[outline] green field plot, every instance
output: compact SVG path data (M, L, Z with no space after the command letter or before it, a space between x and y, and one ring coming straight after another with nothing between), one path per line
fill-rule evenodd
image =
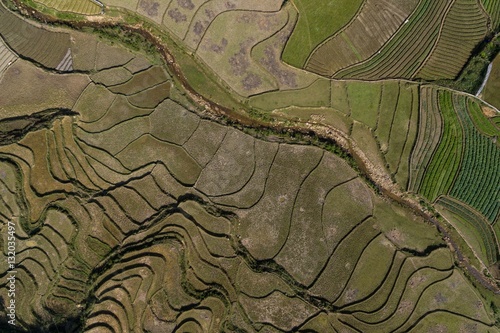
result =
M500 130L500 116L496 116L491 118L491 123L494 124L497 129Z
M485 9L490 16L492 23L492 28L497 30L500 24L500 2L497 0L480 0L483 5Z
M394 112L391 125L389 138L387 144L387 150L385 157L388 163L390 172L395 175L401 173L402 180L407 179L407 166L409 157L409 153L412 147L416 136L416 132L418 109L418 87L414 85L410 86L401 85L397 106ZM406 188L406 181L401 181L400 185ZM384 115L380 115L381 119Z
M459 232L468 244L479 257L480 260L487 266L492 265L498 261L499 253L495 235L493 229L485 219L477 212L458 201L446 196L440 198L437 202L438 207L441 207L440 211L447 219Z
M316 48L309 57L306 64L306 69L316 73L328 76L332 75L341 69L367 59L377 52L391 37L404 22L405 20L418 3L416 0L407 1L375 0L367 0L364 3L358 15L345 27Z
M364 124L358 122L354 122L352 129L351 136L354 141L357 145L363 152L368 159L380 170L387 172L386 162L380 152L380 148L376 139L373 134L372 130Z
M70 36L66 33L50 31L31 24L14 14L8 11L0 4L0 35L12 50L26 58L32 59L37 62L47 67L55 69L66 63L68 53L70 46Z
M478 101L464 95L454 94L449 91L440 90L436 93L424 87L421 118L423 121L412 157L412 180L409 188L416 190L432 202L440 195L449 195L473 207L491 222L496 220L500 210L500 190L498 186L500 178L497 168L500 163L500 149L495 142L498 131L484 114ZM439 144L433 149L437 137L431 131L439 122L437 116L432 116L432 112L436 112L439 108L442 118L442 131ZM432 141L424 142L425 135L433 137ZM429 157L432 149L432 157L428 163Z
M459 73L471 55L471 53L474 49L485 37L488 31L487 20L478 2L474 0L459 0L454 2L443 23L440 33L439 39L431 54L415 77L431 80L451 78L454 79Z
M465 139L463 159L455 182L450 192L450 195L470 205L480 212L491 222L496 221L500 211L500 174L498 167L500 164L500 147L493 142L491 138L484 135L479 132L474 125L467 108L468 98L463 96L455 96L454 101L454 106L457 113L463 126ZM468 105L472 106L476 103L475 101Z
M229 2L222 0L213 0L203 2L196 11L192 19L188 30L183 40L190 49L196 49L206 31L209 27L211 22L220 14L227 11L245 11L268 12L274 12L279 11L282 7L283 1L279 0L262 1L260 0L240 0ZM289 8L292 5L288 5Z
M331 107L349 116L351 113L350 105L349 104L350 102L347 95L347 89L348 83L347 81L343 81L331 80Z
M381 152L385 154L388 152L391 129L395 115L395 111L398 107L398 104L401 92L400 82L394 81L383 82L381 93L379 111L377 115L377 122L375 127L375 133L380 144Z
M100 14L102 9L100 5L96 1L90 0L38 0L34 0L37 2L61 12L69 12L78 14L89 15L95 15Z
M363 0L350 1L346 0L322 1L318 3L314 3L302 0L294 0L293 3L299 13L299 19L283 53L283 60L288 63L296 67L303 67L310 53L323 41L336 32L345 25L355 16L363 2Z
M483 92L482 95L485 101L496 107L498 109L500 109L500 94L497 93L500 89L500 56L497 56L492 63L492 69L489 77Z
M381 85L382 89L381 94L379 99L380 103L378 107L377 122L373 128L375 129L374 133L379 143L381 151L386 159L390 173L395 176L397 181L402 187L406 187L407 180L409 176L408 171L409 158L416 136L419 97L418 86L400 83L396 81L386 81Z
M449 1L420 1L420 3L409 17L408 20L380 50L373 56L367 60L346 68L337 72L333 77L336 78L345 78L368 79L372 80L384 78L411 78L417 72L419 67L425 62L439 36L440 27L443 20L446 16Z
M402 187L406 188L409 176L409 159L417 134L419 99L419 89L417 85L390 80L378 82L344 81L332 81L332 107L346 113L348 118L359 123L353 127L353 138L370 160L383 170L387 169L389 174L393 176ZM361 122L368 128L362 129ZM341 122L342 128L346 125Z
M463 132L458 117L454 108L453 95L450 91L443 91L439 90L437 95L439 107L443 121L443 128L439 144L434 151L433 156L426 170L419 192L430 201L434 201L439 195L448 193L453 183L460 165L463 152Z

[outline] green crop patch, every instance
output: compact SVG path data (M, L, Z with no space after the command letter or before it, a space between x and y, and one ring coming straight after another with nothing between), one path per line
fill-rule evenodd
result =
M294 0L293 4L300 15L296 26L288 42L283 55L283 60L296 67L303 67L310 53L323 41L347 24L356 14L364 1L360 0L353 1L339 0L327 2L314 3L301 0Z
M500 2L496 0L481 0L481 2L490 17L494 29L497 30L500 25Z
M394 36L382 49L369 59L339 71L335 76L339 78L354 78L375 79L383 77L411 77L422 63L431 50L433 45L437 39L441 20L446 16L447 1L421 1L408 19L408 22L401 26ZM414 36L413 31L420 31L422 32ZM418 52L414 51L415 45L418 45ZM405 50L405 57L400 53Z
M443 197L438 200L438 207L442 207L444 215L463 236L465 240L480 258L486 266L492 265L498 261L499 253L498 247L494 231L487 221L477 212L458 201L448 197Z

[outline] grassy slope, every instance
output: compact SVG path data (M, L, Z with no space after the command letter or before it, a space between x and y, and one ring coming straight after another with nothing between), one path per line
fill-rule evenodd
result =
M364 0L342 0L326 1L324 0L320 3L304 0L294 0L293 2L299 13L299 19L294 31L289 40L283 54L283 60L292 65L298 67L302 67L309 55L317 45L336 32L351 20L358 10Z
M492 64L492 69L483 93L484 100L496 107L500 109L500 95L498 92L500 89L500 56L497 56Z

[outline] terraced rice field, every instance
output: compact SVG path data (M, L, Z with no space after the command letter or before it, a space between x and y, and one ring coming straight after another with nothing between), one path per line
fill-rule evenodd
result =
M448 193L452 185L460 166L464 140L461 126L453 104L453 94L449 91L438 91L437 98L438 107L442 117L442 132L439 144L434 151L432 158L427 168L421 185L419 188L419 192L430 201L434 201L439 195Z
M413 212L377 194L347 161L325 149L263 134L259 139L239 129L215 121L193 101L161 63L153 63L142 55L81 32L55 32L29 24L1 8L0 32L9 46L23 58L7 68L0 82L1 131L11 128L16 135L0 138L0 233L7 234L9 221L17 224L17 323L22 330L85 332L486 332L499 332L493 306L477 292L440 233ZM188 45L199 62L219 73L218 85L237 92L251 108L301 121L317 121L343 133L370 161L402 187L435 201L468 229L470 245L487 266L498 262L498 195L498 130L476 99L452 91L402 80L365 81L331 80L291 68L279 60L295 24L302 24L291 3L254 1L174 0L160 3L142 0L120 4L164 26ZM31 39L7 25L7 21L38 38L63 43L50 52L24 43ZM450 5L447 1L419 3L423 18L432 11L447 19L436 7L452 12L459 0ZM0 261L0 298L7 300L7 261ZM413 14L405 25L434 30L430 21L417 22ZM0 331L5 323L4 308L0 308ZM368 14L360 12L355 20L365 20ZM235 30L226 36L228 22ZM106 5L121 5L111 0Z
M497 262L499 253L495 232L489 224L495 224L498 219L500 208L499 175L498 170L500 150L496 142L500 132L485 115L479 101L471 97L442 90L437 91L429 87L422 87L422 93L420 123L421 124L411 159L411 171L409 189L420 193L431 201L437 200L437 204L447 211L453 221L467 234L476 252L484 255L483 260L487 266Z
M155 109L124 120L120 114L95 117L93 109L80 108L81 116L56 120L50 128L31 133L16 144L2 147L2 155L15 163L2 166L12 175L20 172L22 181L35 189L34 194L10 192L5 199L13 204L12 211L25 211L15 205L15 196L22 195L30 212L22 226L28 230L41 230L20 243L19 278L26 281L20 291L21 306L19 314L29 326L51 310L66 318L91 294L95 301L86 304L85 332L137 330L201 330L230 331L237 328L250 330L271 325L282 332L308 326L344 328L346 324L362 329L372 327L377 330L376 321L397 329L403 322L402 332L425 314L416 299L428 286L443 283L455 275L449 250L441 248L424 257L417 257L397 249L404 246L421 252L429 246L442 246L441 240L424 224L376 197L350 167L339 158L318 148L264 142L237 131L199 118L168 98ZM386 266L369 287L358 282L372 270L365 259L372 249L385 254ZM326 322L316 322L317 315L323 311L322 298L349 312L340 314L331 311ZM383 317L363 314L368 308L387 301ZM482 304L476 320L487 328L492 324ZM200 151L199 144L208 134L214 148ZM27 276L40 267L45 273L31 283ZM431 272L417 289L419 273L424 267ZM92 196L87 199L76 197L73 185ZM406 309L403 316L387 316L402 307ZM463 308L458 316L467 322L468 308ZM444 302L435 306L445 312L451 304ZM458 279L453 284L467 289L465 280ZM271 257L279 266L263 266ZM463 294L467 300L480 298L469 292ZM440 287L428 297L439 297ZM27 293L42 295L32 300ZM54 282L50 285L44 282L45 276ZM400 301L396 298L401 292L405 297ZM75 259L71 247L80 255ZM404 304L416 300L410 308ZM35 162L25 165L26 158ZM250 323L237 318L250 318ZM301 295L309 295L307 303Z
M265 110L303 121L314 121L320 120L348 135L352 134L354 140L363 150L371 162L394 177L399 184L406 188L409 175L409 159L417 134L417 130L419 102L419 89L417 84L401 83L397 81L371 82L351 81L329 81L322 78L305 88L275 91L251 97L249 101L251 106Z
M459 1L421 1L414 11L390 40L373 57L334 73L333 78L352 78L373 80L387 77L402 78L422 78L426 79L449 78L455 78L467 60L475 46L484 38L487 32L487 18L482 13L477 1L467 0ZM454 53L457 57L449 57L449 48L454 45L460 45ZM444 60L445 66L437 65ZM458 26L464 26L463 30Z
M497 93L500 88L500 56L496 56L492 63L492 69L490 75L483 91L482 96L486 102L491 104L498 109L500 106L500 97L498 93Z
M75 74L71 74L59 75L44 71L28 61L18 59L4 71L0 85L0 100L2 100L0 107L0 113L5 116L9 117L22 116L35 112L39 112L58 107L68 109L72 108L78 99L81 93L90 82L89 78L85 75ZM12 85L11 81L16 81L20 86ZM27 93L30 97L29 99L25 98ZM19 86L24 87L20 90Z
M411 155L410 170L410 180L408 188L411 191L417 192L424 177L425 168L429 163L438 144L442 134L443 125L437 98L438 91L430 87L423 86L421 90L421 97L419 117L419 128L415 146Z
M477 1L471 0L459 0L454 3L444 21L441 27L439 39L432 52L425 64L415 76L432 80L450 78L456 78L469 58L473 49L482 41L488 31L487 26L487 20ZM449 56L453 53L453 57Z
M441 21L445 18L449 5L449 1L421 1L409 19L383 49L370 59L340 71L334 76L340 78L345 77L370 79L374 79L382 77L411 77L423 63L438 38ZM415 35L413 31L420 31L421 33ZM400 54L403 52L408 55L405 57Z
M500 5L499 1L495 0L481 0L481 2L491 18L492 24L494 28L498 28L500 24Z
M182 41L189 51L195 53L195 61L203 67L203 76L213 77L215 82L224 89L236 93L239 98L244 98L271 90L304 87L316 80L317 76L282 64L281 55L298 19L297 12L290 2L282 6L282 1L224 1L220 0L200 1L171 1L161 2L146 0L137 2L135 7L131 4L122 4L125 8L133 10L167 30ZM191 74L195 81L207 80L197 72ZM112 1L104 1L106 5L119 6L121 4ZM246 29L249 24L259 26L256 30ZM229 34L226 26L231 26L232 30ZM210 89L203 85L209 94Z
M68 33L55 32L40 28L19 17L6 9L3 4L0 4L0 35L8 46L14 51L46 67L63 71L67 71L72 69L70 46L70 39Z
M163 332L306 331L320 332L350 330L384 332L389 328L398 333L442 324L436 314L454 317L453 325L460 330L474 324L481 329L496 331L492 312L453 264L453 256L435 229L410 212L378 196L345 160L321 148L257 139L237 129L200 117L162 66L151 64L142 56L94 40L92 48L75 50L75 67L92 69L91 74L49 74L63 79L76 75L86 82L70 109L78 113L45 119L45 125L0 146L0 217L3 232L8 220L17 222L17 313L19 326L27 330L35 327L49 331L118 332ZM334 83L324 80L327 106L365 129L369 124L386 145L386 156L394 172L407 146L392 136L398 131L416 131L419 86L392 81L380 83L347 83L343 89L349 96L346 108L330 93ZM359 110L363 107L392 121L374 123ZM21 81L9 80L14 96L27 96ZM4 279L0 283L0 297L7 299ZM84 38L76 36L73 42L78 46ZM28 69L31 65L25 60L17 61ZM374 95L382 102L368 104ZM57 81L47 81L46 86L55 87ZM24 109L35 110L36 102Z
M307 61L304 66L307 70L327 76L331 76L341 69L367 59L375 54L392 36L405 21L410 14L415 8L418 2L414 0L410 1L397 1L385 0L381 1L371 0L366 0L359 11L348 24L341 29L330 35L308 55ZM307 48L302 48L303 52L307 51ZM283 59L286 60L285 54Z
M17 55L9 49L9 48L1 38L0 39L0 74L17 59Z
M34 0L37 2L48 7L56 10L62 12L67 12L86 15L95 15L100 14L102 9L100 4L97 1L91 0Z
M466 139L461 167L454 185L450 192L451 195L467 203L479 211L491 222L496 221L500 211L500 188L497 186L500 181L500 174L498 171L498 166L500 162L500 148L493 142L491 138L486 136L477 130L472 121L468 108L474 105L475 102L462 97L456 96L454 102L455 108L461 121L464 131ZM500 134L499 130L496 135Z
M479 214L459 201L453 199L449 197L443 197L438 200L437 204L446 210L451 216L451 223L453 223L455 228L465 235L466 240L470 241L472 249L479 249L479 252L485 265L488 266L495 264L498 260L499 253L497 239L491 225Z
M422 162L425 172L422 179L422 167L414 168L414 182L411 187L418 191L432 202L441 194L448 194L468 204L480 212L491 222L495 222L500 210L498 199L500 194L497 185L499 181L497 167L500 160L499 153L499 147L494 142L495 136L486 135L476 128L472 118L483 132L498 135L498 132L480 111L480 107L477 102L463 95L453 94L449 91L439 91L437 96L430 97L430 103L437 103L442 117L442 131L439 143L435 149L431 147L437 143L435 139L431 142L417 145L414 155L414 166ZM422 131L418 134L422 137L426 134ZM423 180L418 188L419 179ZM436 107L430 112L436 112ZM432 158L428 164L429 159L432 153ZM424 145L430 149L425 150Z

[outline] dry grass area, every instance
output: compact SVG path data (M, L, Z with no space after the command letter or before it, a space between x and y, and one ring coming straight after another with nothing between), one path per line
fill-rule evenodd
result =
M0 112L3 117L12 117L30 114L36 112L52 108L62 108L71 109L74 105L85 88L89 84L90 80L87 75L73 74L67 74L61 75L48 72L24 60L18 60L8 68L0 79Z

